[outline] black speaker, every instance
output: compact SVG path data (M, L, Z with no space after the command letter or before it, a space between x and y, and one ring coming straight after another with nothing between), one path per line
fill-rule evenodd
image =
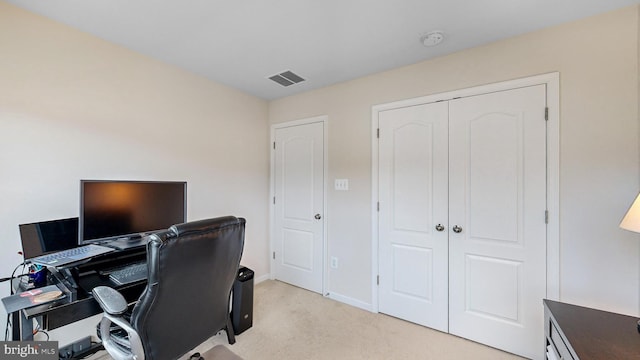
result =
M238 274L233 286L233 297L231 315L234 332L237 335L252 327L253 309L253 298L254 272L246 267L240 267Z

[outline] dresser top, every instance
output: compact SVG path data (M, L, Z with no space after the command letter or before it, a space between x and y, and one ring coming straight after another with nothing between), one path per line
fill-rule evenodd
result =
M609 360L620 359L640 359L640 334L637 330L637 324L638 318L630 316L579 306L544 299L544 304L557 324L558 330L569 343L567 345L571 347L580 360L588 360L605 359Z

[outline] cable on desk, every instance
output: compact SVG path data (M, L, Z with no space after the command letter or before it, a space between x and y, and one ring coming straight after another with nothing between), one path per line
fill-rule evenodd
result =
M11 321L11 315L9 314L7 314L7 318L5 330L5 341L8 341L9 333L9 329L10 325L12 327L13 325Z
M28 275L28 273L24 273L26 265L27 265L26 261L23 261L23 262L16 266L13 271L10 278L8 279L12 281L14 278L21 277L27 275ZM18 268L21 267L22 265L22 274L21 274L16 277L15 274ZM13 286L10 286L10 295L12 295L14 294L13 290Z
M0 278L0 282L5 282L17 278L29 275L28 273L24 273L13 277L10 277Z
M4 282L7 281L12 280L16 277L15 274L18 268L22 266L24 272L24 267L26 267L26 261L23 261L23 262L17 265L12 272L12 273L10 277L0 278L0 282ZM13 289L14 288L10 287L11 295L13 294ZM17 276L20 277L25 275L29 275L24 273L20 275Z
M32 334L33 335L35 336L38 333L43 333L45 336L46 334L46 341L49 341L50 337L48 333L45 331L41 329L41 325L39 323L33 331Z

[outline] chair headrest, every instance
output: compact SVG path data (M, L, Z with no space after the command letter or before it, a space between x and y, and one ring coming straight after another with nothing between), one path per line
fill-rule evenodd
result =
M245 222L245 220L241 218L237 218L233 216L224 216L226 217L221 217L196 221L173 225L168 230L178 236L183 236L188 234L216 230L227 226L240 224Z

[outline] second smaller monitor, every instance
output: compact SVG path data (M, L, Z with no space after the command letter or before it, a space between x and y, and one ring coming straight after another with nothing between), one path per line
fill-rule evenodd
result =
M71 218L24 224L20 224L19 227L24 259L27 260L43 255L47 253L65 250L77 247L79 219L75 217Z

